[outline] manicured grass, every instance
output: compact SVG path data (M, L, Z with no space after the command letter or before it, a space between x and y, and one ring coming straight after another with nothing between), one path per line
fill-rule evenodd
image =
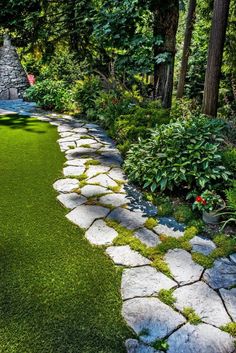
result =
M123 345L125 339L132 336L123 321L120 313L121 301L119 292L120 284L120 274L105 255L103 249L93 248L83 237L83 233L64 218L67 211L56 201L56 194L51 185L60 176L64 158L56 143L57 136L56 129L48 124L26 117L12 116L6 117L0 116L0 291L0 352L9 353L121 353L125 352Z

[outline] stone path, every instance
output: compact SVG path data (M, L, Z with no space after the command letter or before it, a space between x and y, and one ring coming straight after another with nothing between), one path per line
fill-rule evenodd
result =
M212 268L206 269L193 261L191 254L195 252L206 255L210 254L217 246L211 241L200 236L194 236L189 242L191 250L173 249L166 252L162 259L169 270L167 274L159 271L152 260L152 250L162 242L163 235L180 240L184 235L184 227L171 218L157 218L157 208L144 200L141 193L128 183L121 167L122 159L113 142L98 125L75 119L69 116L44 113L35 115L41 120L56 126L60 136L58 143L66 159L61 179L56 181L53 186L58 193L57 199L68 211L66 217L72 222L85 230L85 236L92 245L104 247L105 252L115 264L123 269L121 285L121 294L123 301L122 314L125 321L136 335L136 339L130 339L125 342L128 353L160 353L165 351L169 353L235 353L234 338L221 328L236 319L236 254L216 260ZM0 102L0 108L32 115L33 106L23 102ZM194 324L185 313L190 308L198 318L198 324ZM149 217L155 216L159 222L152 227L148 226ZM173 302L165 302L161 293L171 295ZM137 249L145 249L142 253Z

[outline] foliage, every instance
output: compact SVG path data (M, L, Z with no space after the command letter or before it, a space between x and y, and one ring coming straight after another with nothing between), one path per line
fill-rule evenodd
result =
M149 217L145 223L145 227L151 230L156 226L157 226L158 222L155 218Z
M184 204L182 205L178 205L175 209L174 213L173 214L174 218L179 222L183 223L187 223L194 218L194 217L193 213L191 209L188 205L184 205Z
M223 163L226 168L226 169L230 171L235 178L236 176L236 148L234 147L232 147L227 149L222 152L222 159Z
M200 211L210 212L217 211L223 205L223 201L222 198L213 191L205 190L201 195L196 197L195 201L193 204L193 208L194 210L197 209Z
M152 191L158 190L172 190L177 187L187 190L210 188L216 183L229 178L229 173L222 164L221 157L219 152L222 141L222 131L224 127L222 121L210 119L204 116L200 115L187 120L179 120L166 125L162 125L158 128L154 130L150 139L141 141L130 149L125 164L125 168L131 181L135 182Z
M183 314L186 318L190 324L195 325L197 325L201 323L202 321L200 317L196 314L193 308L189 307L185 307L183 310Z
M236 180L234 180L233 185L233 187L225 191L227 203L227 207L228 211L224 212L221 213L221 215L227 218L223 223L222 229L224 229L227 224L230 223L236 223Z
M73 110L75 107L73 97L73 92L68 89L63 81L54 81L49 79L45 79L47 80L40 81L26 90L26 99L34 101L42 107L46 109L54 109L60 112Z
M169 348L169 344L168 344L167 340L163 339L162 340L158 340L156 341L152 344L153 348L158 349L156 350L161 350L163 352L167 352L168 348Z
M92 110L94 111L95 107L95 101L99 94L102 87L101 81L98 77L94 76L88 76L90 77L85 77L84 79L77 82L75 88L75 98L76 102L78 102L80 109L81 113L87 113Z

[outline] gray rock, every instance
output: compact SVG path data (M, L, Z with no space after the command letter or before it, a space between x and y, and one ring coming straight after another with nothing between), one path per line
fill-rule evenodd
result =
M162 339L169 335L181 325L186 321L184 317L175 311L167 305L163 303L157 298L136 298L128 300L123 303L122 314L125 320L130 327L134 330L136 334L140 335L141 340L146 343L152 343L159 339ZM143 335L142 334L143 330L147 331Z
M109 205L116 207L118 207L129 203L130 202L128 198L127 198L125 194L112 193L101 197L99 200L102 204Z
M203 277L206 282L213 288L215 289L224 288L228 288L236 285L236 263L233 262L226 258L222 258L214 262L214 266L211 268L206 270Z
M154 268L149 266L142 266L144 267L133 268L124 270L122 275L122 279L121 290L123 300L138 297L146 297L156 295L162 289L169 289L173 288L177 286L176 282L175 282Z
M196 236L190 240L190 244L192 245L192 252L197 252L201 253L205 255L209 255L216 247L216 246L213 241L212 241L209 239L197 236Z
M177 309L181 311L186 307L190 307L193 308L197 315L206 323L219 327L228 323L231 321L224 307L221 299L218 294L205 283L201 281L176 289L173 294L177 300L175 304L174 304Z
M93 184L100 184L101 186L108 187L113 187L117 186L117 183L110 178L110 177L105 174L100 174L88 180L88 183Z
M97 141L91 138L87 138L89 139L81 139L77 141L77 146L79 147L85 145L90 145L97 144Z
M63 167L63 172L64 176L79 176L85 172L85 167L83 166L68 166L64 168Z
M139 228L134 234L134 236L140 240L141 242L149 247L153 247L157 246L161 242L157 235L153 232L150 230L146 228Z
M235 263L236 265L236 253L233 254L229 256L231 261Z
M97 174L104 173L108 172L110 168L108 167L99 165L95 166L91 165L92 166L89 166L86 172L86 173L87 174L88 178L91 178L97 175Z
M87 229L91 226L91 225L96 219L103 218L108 214L110 210L104 207L99 206L87 205L82 205L77 207L68 214L66 216L70 221L82 228Z
M80 134L86 134L87 136L88 130L89 129L82 127L77 127L79 128L74 128L73 131Z
M61 143L61 142L59 143L60 149L63 153L64 152L70 149L75 147L75 143L73 142L69 142Z
M135 267L136 266L141 266L150 264L150 260L149 260L141 255L137 252L133 250L127 245L123 246L112 246L108 248L107 247L106 253L111 257L113 261L116 265L131 266Z
M126 179L126 177L123 171L121 170L123 169L117 168L112 168L110 172L108 174L112 179L121 181L125 181Z
M75 179L69 178L65 178L67 179L61 179L56 181L53 185L54 189L59 192L64 193L68 193L73 191L79 187L79 181Z
M161 353L160 351L156 351L154 348L139 342L138 340L133 339L130 339L126 340L125 344L127 351L127 353Z
M227 290L225 289L221 289L219 290L227 310L234 322L235 321L236 323L236 288L234 288Z
M204 269L203 267L197 264L193 261L191 256L187 251L180 249L175 249L173 250L169 250L165 256L165 261L166 261L175 280L181 285L191 283L196 281L199 280Z
M81 194L85 196L86 197L90 197L97 196L111 192L105 188L101 186L95 185L87 185L81 188Z
M82 159L75 159L69 160L65 162L65 165L74 166L84 166L86 162L90 160L89 158L86 158Z
M135 229L139 228L143 226L147 219L148 218L144 216L142 212L134 212L126 209L120 208L118 208L114 210L109 214L109 218L114 220L121 224L123 226L128 229Z
M229 334L218 329L212 326L205 324L200 324L195 326L188 323L182 327L175 332L168 338L168 342L169 346L168 353L233 353L235 349L233 339Z
M57 198L65 207L69 209L73 209L83 204L87 201L87 199L81 195L79 195L76 193L70 193L66 194L60 194Z
M176 238L179 238L183 236L184 234L184 232L178 230L174 230L174 229L162 224L158 224L157 226L152 229L156 232L156 233L160 235L164 235Z
M89 241L91 243L95 245L111 245L114 239L117 237L118 233L112 228L108 226L107 225L103 220L98 220L93 223L91 227L86 231L85 236Z
M72 132L73 131L70 125L60 125L62 126L58 126L58 131L59 133L64 132Z

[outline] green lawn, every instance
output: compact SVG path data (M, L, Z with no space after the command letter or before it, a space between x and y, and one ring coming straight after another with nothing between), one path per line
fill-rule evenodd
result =
M1 116L0 121L0 277L0 352L13 353L72 353L76 352L87 353L124 353L123 341L130 335L121 317L120 281L120 274L105 255L103 249L94 248L84 239L83 232L65 219L66 210L56 201L56 194L52 187L53 182L60 176L64 158L56 142L57 136L56 129L47 123L39 122L32 118L15 116Z

